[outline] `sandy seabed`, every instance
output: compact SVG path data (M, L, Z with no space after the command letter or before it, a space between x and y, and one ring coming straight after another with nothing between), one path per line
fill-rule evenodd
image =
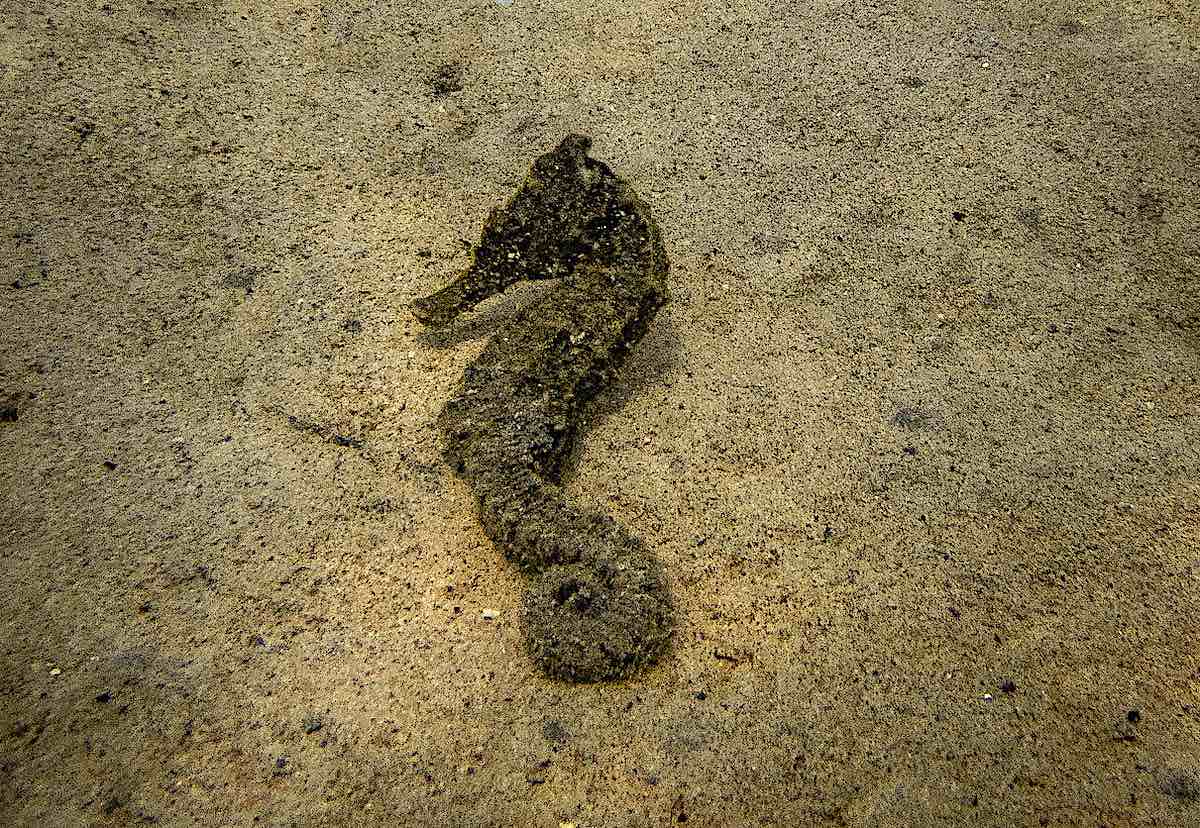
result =
M0 823L5 825L830 826L1198 825L1200 813L1200 12L1189 2L469 2L0 2ZM436 415L492 332L547 287L519 287L432 341L407 307L460 271L490 209L511 194L533 158L575 131L652 206L671 260L671 299L592 415L566 477L571 499L603 509L652 548L670 583L679 625L662 660L622 682L577 686L546 679L524 652L518 620L523 580L482 535L470 493L442 460Z

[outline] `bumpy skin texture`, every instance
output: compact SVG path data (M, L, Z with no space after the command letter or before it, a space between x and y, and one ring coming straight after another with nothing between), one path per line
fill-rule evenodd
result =
M525 637L531 655L549 675L575 682L615 679L661 654L669 639L674 610L658 563L638 539L604 514L568 503L559 484L560 471L574 441L582 409L613 377L667 298L668 259L648 207L606 165L587 156L590 139L571 134L554 150L538 158L510 202L491 213L469 267L449 286L412 304L414 315L428 326L441 326L520 280L559 278L563 281L496 333L480 355L466 370L462 385L440 415L448 460L474 491L483 528L505 555L532 578L522 611Z

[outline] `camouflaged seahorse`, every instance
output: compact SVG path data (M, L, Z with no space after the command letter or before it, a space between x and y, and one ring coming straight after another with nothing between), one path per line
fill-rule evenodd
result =
M579 427L582 408L609 383L667 298L668 258L648 206L604 164L587 156L591 139L571 134L554 150L538 158L512 199L489 216L469 266L450 286L413 303L414 316L429 326L441 326L519 281L558 278L562 281L495 333L480 356L467 369L457 394L446 404L439 421L446 439L445 456L474 492L482 527L504 554L532 578L523 609L524 636L532 657L550 675L574 682L613 679L660 655L669 640L673 607L657 561L639 539L602 512L568 503L558 479Z

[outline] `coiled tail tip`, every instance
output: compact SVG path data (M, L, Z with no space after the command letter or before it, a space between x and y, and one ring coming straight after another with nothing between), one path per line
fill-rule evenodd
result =
M525 634L528 650L539 667L551 677L580 684L618 679L659 658L669 643L675 615L669 593L650 560L633 567L598 566L580 563L553 567L540 574L526 595L524 613Z

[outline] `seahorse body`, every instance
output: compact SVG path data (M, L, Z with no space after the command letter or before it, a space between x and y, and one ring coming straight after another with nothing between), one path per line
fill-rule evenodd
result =
M591 139L570 134L552 151L539 157L510 201L490 214L470 265L450 286L413 303L413 314L426 325L441 326L520 280L558 278L562 281L495 333L480 356L467 368L461 385L440 416L447 459L473 489L482 527L504 554L532 578L522 613L526 643L532 656L548 674L575 682L613 679L660 655L668 642L673 621L673 605L656 559L636 537L603 513L568 503L558 481L577 432L582 408L609 382L667 299L668 258L648 206L606 165L587 156Z

